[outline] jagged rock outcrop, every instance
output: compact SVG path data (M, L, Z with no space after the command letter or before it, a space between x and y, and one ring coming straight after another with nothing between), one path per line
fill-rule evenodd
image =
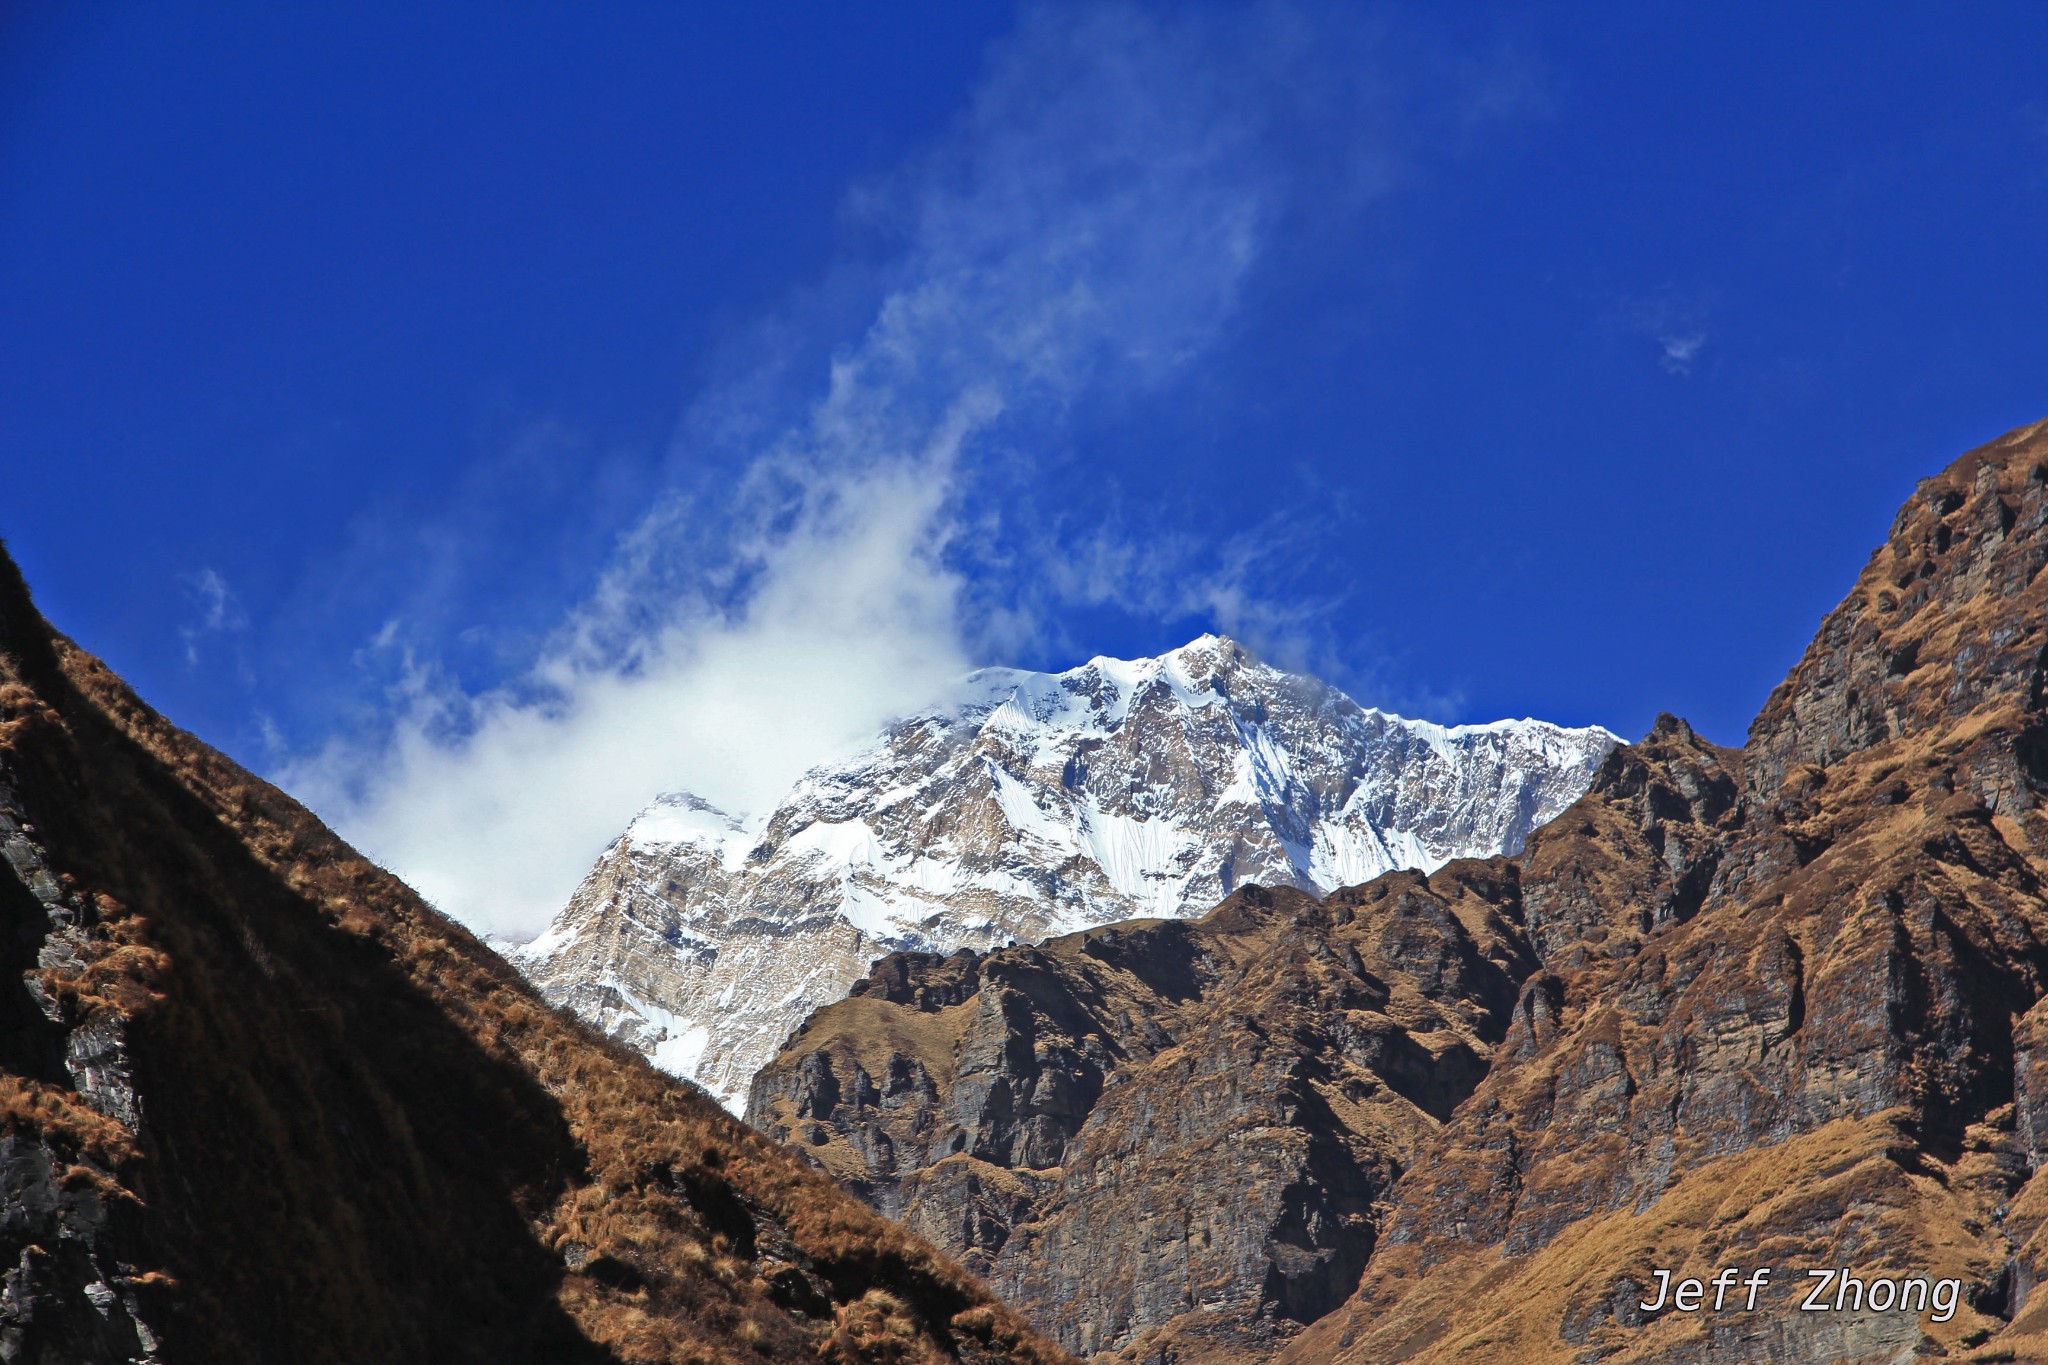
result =
M1742 752L1714 748L1668 717L1642 742L1609 755L1588 793L1509 861L1443 868L1425 886L1447 900L1454 881L1503 927L1497 962L1516 987L1503 1030L1468 1045L1486 1069L1455 1108L1374 1133L1296 1107L1297 1142L1351 1142L1357 1168L1399 1173L1338 1242L1367 1248L1357 1292L1290 1340L1280 1296L1241 1297L1221 1313L1140 1308L1083 1343L1083 1323L1035 1289L1084 1243L1097 1281L1136 1284L1129 1301L1155 1304L1217 1223L1176 1229L1143 1213L1177 1177L1173 1138L1114 1118L1109 1098L1135 1086L1192 1031L1239 1072L1326 1074L1347 1054L1332 1038L1268 1023L1273 999L1316 1000L1326 974L1308 943L1273 950L1241 970L1161 1010L1177 1032L1142 1054L1120 1033L1086 1117L1059 1116L1060 1154L1046 1141L986 1149L979 1168L928 1144L990 1130L978 1078L991 1069L1029 1081L1040 1035L1059 1015L1033 997L967 1046L938 1029L1025 961L1012 949L969 963L892 958L860 998L821 1013L762 1076L755 1114L1010 1286L1055 1334L1131 1361L1256 1360L1372 1362L2048 1359L2048 1185L2048 806L2048 422L1974 450L1916 492L1852 591L1760 715ZM1953 1314L1865 1306L1802 1312L1810 1269L1960 1281ZM1062 1242L1060 1187L1097 1131L1121 1143L1119 1161L1153 1173L1147 1189L1105 1187L1082 1235ZM1646 1310L1657 1270L1705 1278L1726 1266L1774 1270L1755 1310ZM1197 1168L1191 1208L1258 1208L1268 1166ZM1218 1126L1271 1111L1220 1082L1179 1092ZM1429 962L1361 962L1391 1000L1431 979ZM1237 1229L1236 1251L1279 1271L1295 1255L1284 1239ZM1417 885L1397 875L1336 899L1385 900ZM945 1167L975 1175L979 1186L935 1193Z
M1266 666L1233 641L1207 636L1156 660L1099 660L1058 675L984 669L957 706L900 722L868 753L807 775L764 823L734 818L685 793L657 800L604 854L555 923L517 958L548 995L738 1107L751 1078L809 1012L840 998L887 951L983 951L1137 916L1197 916L1242 884L1288 885L1322 893L1402 866L1430 870L1454 858L1509 852L1581 793L1615 736L1519 720L1449 729L1361 707L1323 682Z
M0 1259L0 1360L36 1365L322 1362L1052 1362L1065 1359L963 1272L677 1082L547 1005L509 966L337 839L297 804L167 723L39 618L11 562L0 554Z

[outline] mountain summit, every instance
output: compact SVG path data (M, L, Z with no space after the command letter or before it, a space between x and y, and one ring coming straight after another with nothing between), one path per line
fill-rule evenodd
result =
M902 720L859 756L809 772L766 819L752 822L684 793L655 800L606 851L556 921L520 954L523 967L547 994L737 1106L755 1073L808 1013L839 998L887 951L981 951L1130 918L1191 918L1243 885L1291 886L1319 894L1400 868L1433 870L1453 858L1518 852L1529 833L1577 799L1617 737L1600 728L1568 729L1527 719L1446 728L1364 707L1318 679L1273 668L1229 638L1206 635L1156 659L1096 659L1060 674L989 668L969 676L956 703Z

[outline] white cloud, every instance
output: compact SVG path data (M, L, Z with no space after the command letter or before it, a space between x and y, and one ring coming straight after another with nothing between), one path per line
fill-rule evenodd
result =
M595 854L654 793L686 785L729 809L760 808L809 763L854 743L885 717L929 699L933 684L966 668L951 618L956 583L938 558L946 449L897 464L819 481L794 523L776 534L743 610L723 612L702 600L677 606L661 629L640 640L629 665L600 664L559 651L540 661L530 687L468 698L428 672L414 672L409 703L392 732L366 747L340 742L290 776L317 806L337 812L347 833L443 907L481 930L517 936L533 933L560 904Z
M1002 52L955 133L914 166L855 192L850 213L898 245L865 332L831 354L821 391L795 413L768 400L777 383L745 374L701 396L684 422L675 465L734 469L726 480L697 478L655 498L594 589L515 683L471 695L391 629L369 647L402 661L386 722L288 765L281 776L365 849L474 929L521 939L542 928L610 837L656 792L686 787L729 809L761 810L809 765L848 750L891 718L932 700L1034 617L1029 599L1119 591L1109 580L1055 582L1060 553L1001 569L1050 586L1006 593L975 581L992 554L980 541L1028 475L988 476L1095 385L1141 388L1169 379L1214 340L1234 310L1288 188L1261 147L1265 117L1303 87L1302 61L1329 62L1287 22L1286 61L1261 48L1258 20L1223 11L1155 17L1124 9L1035 10ZM1180 595L1225 617L1257 620L1264 609L1227 565ZM1124 591L1147 590L1178 549L1162 545L1142 572L1124 564ZM778 321L762 334L784 338L803 329Z

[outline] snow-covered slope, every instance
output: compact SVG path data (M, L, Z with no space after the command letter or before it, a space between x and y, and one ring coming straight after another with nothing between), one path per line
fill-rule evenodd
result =
M840 998L876 957L900 947L940 951L1034 940L1123 918L1198 915L1243 883L1289 884L1320 893L1402 867L1432 869L1453 858L1517 852L1528 833L1577 799L1617 737L1600 728L1568 729L1528 720L1446 728L1364 708L1322 682L1269 667L1228 639L1207 635L1159 659L1097 660L1057 675L993 669L974 674L961 704L900 722L858 758L811 771L766 818L750 822L683 793L655 800L604 853L558 919L518 957L545 992L738 1108L754 1073L812 1010Z

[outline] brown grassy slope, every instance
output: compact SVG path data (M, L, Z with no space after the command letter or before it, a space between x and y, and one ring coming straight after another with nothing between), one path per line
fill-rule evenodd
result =
M9 973L0 990L0 1255L22 1268L0 1309L0 1345L21 1361L121 1359L149 1352L165 1361L1054 1361L1062 1358L964 1272L719 1111L707 1099L548 1009L500 959L344 844L296 803L160 718L102 665L48 629L10 561L0 556L0 945Z
M1838 1361L1912 1358L2048 1359L2048 1299L2028 1291L2048 1274L2040 1230L2048 1216L2048 1090L2041 1007L2048 949L2048 422L1974 450L1923 487L1750 732L1743 799L1694 862L1708 873L1697 902L1659 924L1645 903L1603 891L1586 899L1584 924L1644 926L1615 953L1571 931L1547 938L1543 1009L1519 1014L1489 1076L1395 1189L1389 1229L1352 1302L1299 1337L1283 1358L1296 1361ZM1796 1312L1806 1270L1846 1265L1872 1273L1959 1275L1971 1302L1947 1324L1918 1313ZM1779 1286L1756 1313L1645 1314L1637 1307L1657 1267L1688 1274L1757 1264L1776 1267ZM1547 846L1571 838L1571 812L1544 832Z

